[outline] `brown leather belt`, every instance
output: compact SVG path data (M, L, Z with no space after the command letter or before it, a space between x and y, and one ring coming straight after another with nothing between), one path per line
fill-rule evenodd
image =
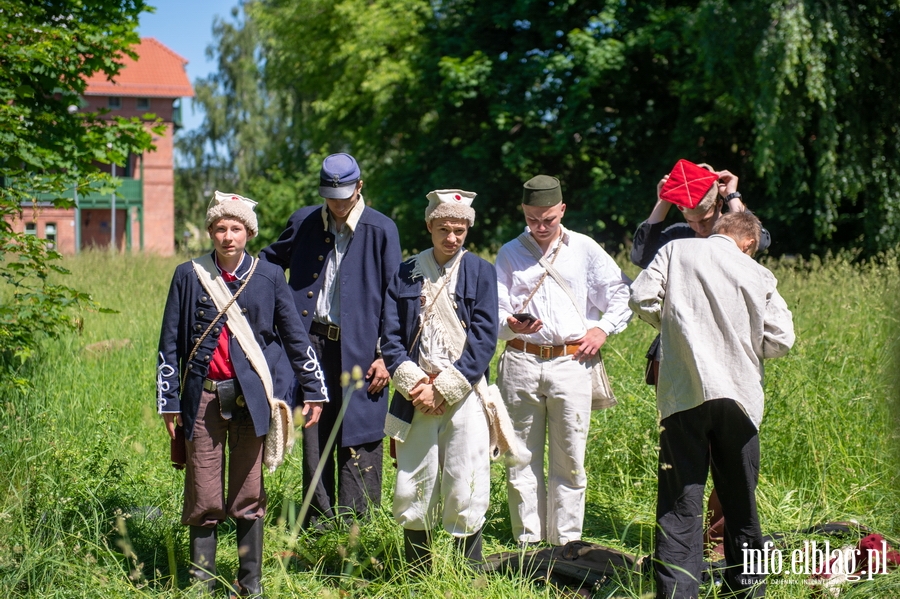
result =
M555 346L530 344L520 339L516 338L506 342L506 346L531 354L538 356L542 359L549 359L574 354L580 349L580 344L568 344Z
M332 341L340 341L340 327L333 325L326 324L313 321L310 328L310 332L324 337Z

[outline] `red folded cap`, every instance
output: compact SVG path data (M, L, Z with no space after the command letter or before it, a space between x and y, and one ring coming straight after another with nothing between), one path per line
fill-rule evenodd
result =
M669 177L660 190L660 198L678 206L682 209L693 209L700 203L704 196L718 179L717 174L686 160L680 159L670 173Z

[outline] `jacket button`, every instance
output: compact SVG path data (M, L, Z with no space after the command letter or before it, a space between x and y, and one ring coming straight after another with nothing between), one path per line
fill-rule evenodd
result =
M204 361L209 362L211 357L210 355L206 355L204 358Z
M217 335L220 333L221 329L218 327L217 327L213 329L213 334Z
M318 258L319 261L323 261L324 260L324 256L323 255L319 255Z
M205 311L201 310L200 309L197 313L197 315L199 318L203 318L205 314Z
M246 314L248 313L248 309L246 308L242 308L241 311L242 314Z
M461 320L460 322L462 326L464 329L468 327L467 326L465 322Z
M303 310L301 314L302 314L303 317L308 316L308 310Z
M194 330L198 331L202 330L202 325L198 323L194 325Z
M314 278L312 279L317 279L319 275L319 273L313 273L312 277Z
M208 302L208 297L204 295L200 297L200 301L204 303Z
M187 367L189 369L187 370L192 370L194 365L189 363Z
M330 237L326 237L325 240L326 243L330 243L331 242L331 238Z
M310 291L307 294L308 299L313 297L313 293L314 292Z

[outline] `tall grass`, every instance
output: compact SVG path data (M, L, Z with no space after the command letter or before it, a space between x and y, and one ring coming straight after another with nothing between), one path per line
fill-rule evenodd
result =
M74 275L71 281L119 314L85 313L83 331L46 344L39 359L25 366L32 383L28 390L5 389L0 402L0 536L0 597L179 597L186 594L187 530L179 524L183 475L168 466L168 442L154 407L156 350L162 308L176 259L88 253L66 260ZM793 312L799 340L789 357L767 363L766 410L761 431L762 464L758 497L765 531L792 531L823 521L854 519L895 539L899 534L897 391L897 319L898 263L892 255L864 266L841 257L809 262L784 260L768 263L780 280L780 289ZM385 462L384 507L358 529L340 528L317 536L297 531L295 519L302 492L298 451L266 483L270 501L265 544L264 580L269 597L434 597L555 597L558 591L523 579L472 574L460 563L447 536L439 535L434 573L413 579L402 566L402 534L390 515L394 469ZM636 320L625 332L611 339L603 351L620 405L594 415L588 448L589 491L585 539L644 555L652 550L656 482L657 418L652 388L642 383L645 352L655 333ZM485 540L487 553L513 548L502 467L495 463ZM238 566L233 529L226 526L219 544L219 571L223 581L232 580ZM897 574L852 589L847 597L897 596L900 590ZM634 578L606 588L601 596L640 597L654 590L650 578ZM801 579L795 584L770 584L769 597L807 597L809 592Z

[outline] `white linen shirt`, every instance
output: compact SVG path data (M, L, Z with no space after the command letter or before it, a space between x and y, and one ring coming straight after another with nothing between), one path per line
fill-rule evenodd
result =
M500 321L499 339L508 340L518 336L509 327L507 317L519 312L528 311L542 321L544 327L536 333L517 337L530 344L558 346L580 340L590 328L598 327L608 335L618 333L625 329L632 315L628 306L630 280L599 244L585 235L561 228L561 235L548 249L546 256L550 256L557 244L560 252L552 264L569 285L578 303L577 310L568 294L548 275L527 306L522 308L527 297L535 288L546 270L517 238L501 247L496 259Z
M770 271L742 252L729 236L714 235L706 239L684 239L671 241L662 247L652 262L632 283L630 305L639 317L661 331L659 382L657 388L657 405L662 419L675 413L696 407L709 400L729 398L738 402L758 430L763 416L763 359L781 357L789 351L795 339L791 313L776 288L777 280Z
M323 228L335 236L334 249L329 255L323 274L324 278L321 290L317 298L316 310L314 320L321 323L340 326L341 303L340 286L340 267L349 245L356 227L365 208L365 202L363 196L359 194L358 200L350 212L346 221L339 230L327 209L327 203L322 205Z

